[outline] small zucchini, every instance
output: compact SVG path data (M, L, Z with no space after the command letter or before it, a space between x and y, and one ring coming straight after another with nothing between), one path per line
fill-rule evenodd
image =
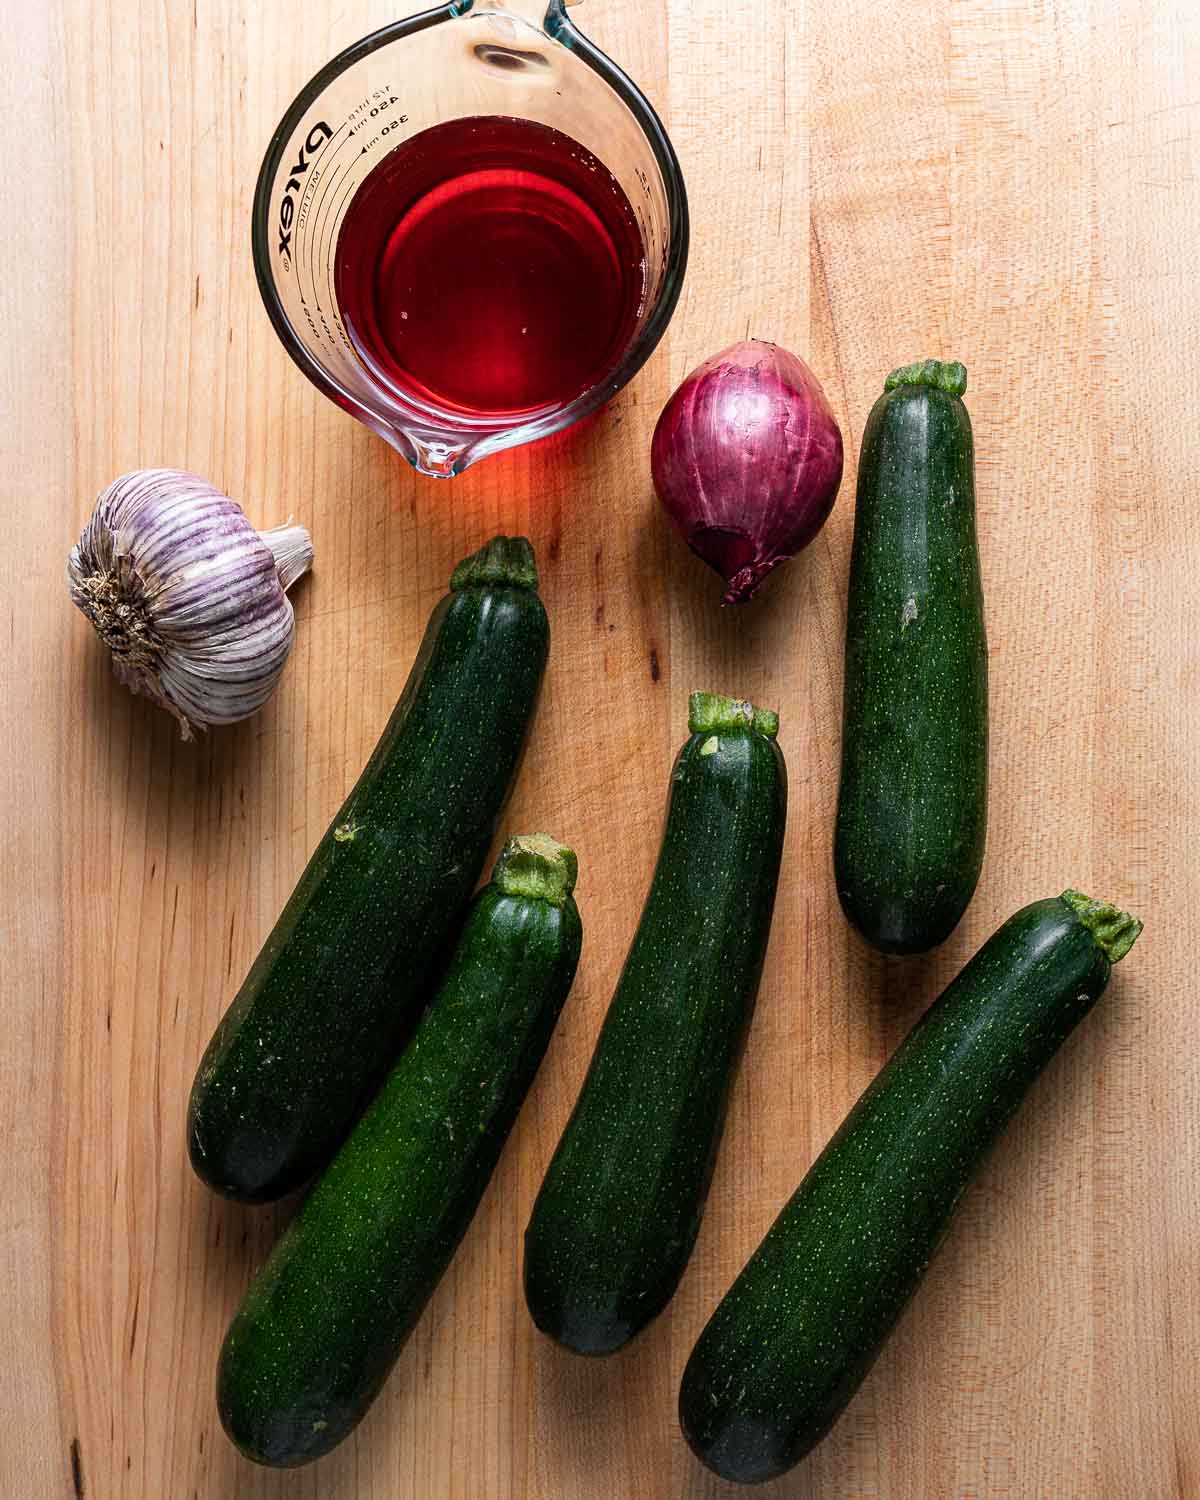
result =
M468 916L445 978L400 1059L248 1290L225 1339L218 1370L218 1405L226 1433L247 1457L264 1465L291 1467L316 1459L342 1441L365 1415L468 1228L553 1031L576 970L583 932L572 894L577 866L572 851L541 835L511 840Z
M722 1131L730 1083L753 1010L771 923L786 815L786 772L776 740L778 717L744 702L698 693L690 697L690 736L675 761L663 841L650 891L579 1098L539 1192L525 1238L524 1284L527 1303L537 1327L574 1352L605 1355L620 1348L661 1311L675 1291L695 1241Z
M191 1091L187 1138L193 1168L214 1191L251 1203L272 1200L301 1185L330 1159L433 984L477 880L519 761L548 654L549 631L529 542L498 537L456 567L448 594L434 610L402 696L361 776L318 846L290 899L203 1056Z
M866 423L860 458L846 628L842 758L835 841L835 881L844 912L869 943L886 953L916 953L940 944L956 926L976 889L984 854L987 807L987 652L976 528L972 429L962 398L967 374L962 365L930 361L892 372Z
M808 1173L702 1332L683 1374L679 1413L685 1436L700 1460L726 1479L751 1483L771 1479L790 1469L824 1436L857 1391L942 1240L961 1195L1035 1079L1107 986L1112 964L1124 956L1142 928L1140 922L1110 905L1069 892L1022 908L993 935L922 1018L861 1098Z

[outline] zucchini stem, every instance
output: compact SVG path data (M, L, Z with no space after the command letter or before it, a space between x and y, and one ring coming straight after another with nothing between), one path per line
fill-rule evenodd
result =
M885 392L907 385L924 386L941 390L955 396L961 397L965 392L967 384L967 370L961 362L945 362L929 359L893 370L885 380Z
M705 692L693 692L689 698L689 729L692 734L707 734L756 732L769 739L777 738L779 724L778 713L757 707L748 701Z
M1126 955L1143 929L1143 922L1108 902L1092 899L1072 889L1062 892L1061 899L1068 905L1083 925L1087 927L1110 962L1115 964Z
M493 538L480 550L459 562L451 575L450 590L456 592L469 587L488 586L504 586L524 589L535 592L538 588L538 577L533 550L528 540L522 537L511 538L500 535Z
M493 882L503 894L535 900L544 900L555 906L563 907L575 886L578 867L575 852L544 833L512 837L506 844L498 859L493 872Z

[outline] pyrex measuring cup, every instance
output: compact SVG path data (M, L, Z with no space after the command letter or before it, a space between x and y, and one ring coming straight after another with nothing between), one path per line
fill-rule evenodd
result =
M297 364L326 395L380 434L424 474L449 477L484 455L555 432L597 408L633 377L660 339L678 298L686 263L688 226L685 189L675 154L654 110L628 77L573 26L559 0L457 0L373 32L328 63L300 93L277 128L261 168L253 208L253 254L259 286L276 331ZM569 403L513 418L464 415L429 406L364 362L346 331L334 291L334 260L341 224L354 192L383 156L413 135L448 120L483 115L517 117L551 127L577 140L611 169L635 212L645 252L645 292L633 332L611 374ZM487 276L486 246L462 268L462 277Z

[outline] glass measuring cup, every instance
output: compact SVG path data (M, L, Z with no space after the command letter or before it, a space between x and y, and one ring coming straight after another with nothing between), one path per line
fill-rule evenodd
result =
M652 107L628 77L571 24L560 0L456 0L373 32L329 62L298 95L274 133L259 175L253 207L253 255L259 287L276 331L293 359L321 391L380 435L424 474L447 478L490 453L554 433L595 410L630 380L656 346L677 303L686 264L688 233L686 194L675 153ZM474 116L508 116L549 126L586 147L613 173L634 211L645 252L645 291L631 335L610 374L565 404L506 417L441 410L388 379L386 373L367 364L347 332L335 293L335 256L341 224L357 189L385 155L417 133L449 120ZM463 278L487 275L487 245L462 270Z

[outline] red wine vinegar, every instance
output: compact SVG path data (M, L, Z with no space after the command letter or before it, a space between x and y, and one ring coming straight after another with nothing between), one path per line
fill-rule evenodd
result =
M484 115L448 121L419 133L387 154L358 187L342 223L335 257L335 291L344 324L364 361L392 384L429 406L478 418L510 418L564 407L612 372L631 340L641 311L644 289L644 250L635 215L616 178L595 156L565 134L529 120Z

